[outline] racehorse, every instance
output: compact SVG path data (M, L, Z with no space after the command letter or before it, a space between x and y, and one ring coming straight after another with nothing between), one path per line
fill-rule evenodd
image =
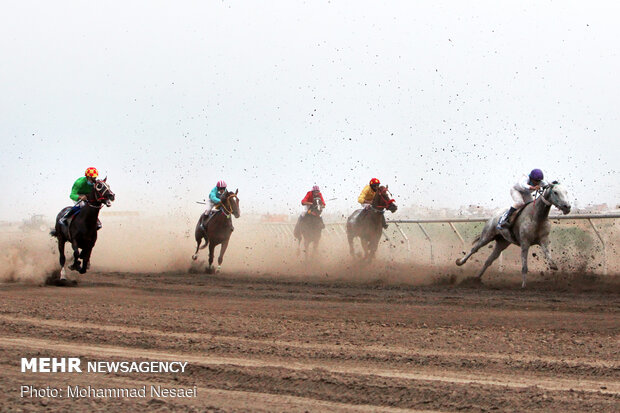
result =
M196 260L198 256L198 251L209 246L209 260L206 272L210 274L213 273L214 248L221 243L220 253L218 259L218 265L216 272L220 271L226 249L227 249L230 237L233 231L232 216L239 218L240 214L238 194L238 189L234 192L227 191L220 197L219 210L209 217L203 213L199 219L195 231L195 238L197 242L197 247L192 259ZM205 244L200 246L203 239L205 240Z
M353 241L355 237L359 237L361 242L364 255L364 259L371 260L374 258L383 229L383 216L386 210L388 210L393 213L398 209L394 200L389 197L387 186L380 186L376 192L371 205L365 209L356 210L347 220L346 227L347 236L351 255L355 255Z
M96 180L91 191L87 196L85 204L78 213L68 220L66 225L61 225L59 221L71 207L66 207L57 215L55 227L49 234L58 239L59 261L61 267L60 278L60 283L66 283L65 260L65 243L70 242L73 249L74 262L69 267L70 270L79 271L80 274L84 274L88 270L91 253L97 239L97 225L99 212L104 205L110 207L115 198L115 194L111 190L105 179L101 180Z
M474 241L474 245L470 252L462 258L455 260L458 266L462 265L479 249L492 241L496 241L494 249L477 275L479 281L484 272L501 253L505 249L511 244L515 244L521 247L522 275L522 288L525 288L528 269L527 263L529 247L533 245L540 245L546 260L553 271L558 269L550 254L549 245L550 221L548 216L552 205L558 208L566 215L570 212L571 207L567 199L566 189L556 181L542 188L541 195L514 214L520 213L514 221L512 228L497 229L496 225L503 213L492 218L485 224L481 234Z
M302 237L304 242L304 246L305 258L308 259L309 248L310 244L313 244L313 253L316 254L324 225L320 216L322 212L321 197L314 197L313 203L308 210L305 215L301 218L299 223L294 232L294 236L298 239L298 254L301 247Z

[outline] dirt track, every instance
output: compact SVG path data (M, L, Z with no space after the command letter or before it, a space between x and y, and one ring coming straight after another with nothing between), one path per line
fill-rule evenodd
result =
M0 411L57 409L113 411L119 410L312 411L494 411L617 411L620 407L620 295L616 292L558 292L546 287L532 289L440 286L422 287L364 284L279 281L231 276L212 277L174 273L162 274L90 273L77 288L36 287L17 284L0 284L0 393ZM19 372L20 358L37 356L80 357L84 360L188 360L190 368L185 374L29 374ZM79 399L21 398L18 391L21 384L61 386L66 384L111 387L158 384L199 389L197 399Z

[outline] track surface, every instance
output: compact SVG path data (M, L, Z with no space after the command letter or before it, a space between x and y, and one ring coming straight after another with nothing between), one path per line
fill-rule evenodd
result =
M614 292L567 292L446 286L414 287L367 284L287 282L238 276L217 277L183 274L161 274L91 273L75 288L39 287L11 284L0 285L0 395L0 411L38 411L46 409L80 411L169 411L523 411L618 411L620 407L620 295ZM31 374L19 372L20 357L80 357L85 360L126 360L189 361L185 374ZM190 399L85 399L21 398L18 391L22 384L41 386L88 385L102 387L137 387L151 384L198 389L198 397Z

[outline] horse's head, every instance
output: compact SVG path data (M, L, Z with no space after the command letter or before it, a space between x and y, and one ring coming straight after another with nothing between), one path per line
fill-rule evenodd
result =
M318 216L322 213L323 206L322 205L321 199L318 195L313 198L313 203L311 207L310 208L311 213Z
M96 180L94 184L91 192L88 196L87 199L90 204L97 205L105 204L109 208L115 199L115 194L111 190L109 184L106 183L107 177L102 180Z
M228 213L232 213L235 217L235 218L239 218L240 216L239 200L237 196L238 192L238 188L235 192L226 191L221 198L221 202L224 206Z
M543 197L556 207L561 210L564 214L568 214L571 210L571 206L568 200L566 189L560 184L556 180L550 184L546 186L543 193Z
M388 186L380 186L376 192L373 201L372 205L376 208L381 209L385 208L386 209L393 213L397 210L397 207L393 198L392 200L388 191Z

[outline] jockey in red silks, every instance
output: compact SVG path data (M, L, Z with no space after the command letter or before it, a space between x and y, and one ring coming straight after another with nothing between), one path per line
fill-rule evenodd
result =
M304 212L299 217L295 227L294 233L300 235L299 226L303 218L309 214L312 214L311 210L316 200L321 208L325 208L326 204L318 185L314 185L310 191L309 190L303 199L302 199L301 203L305 208ZM320 221L321 228L326 228L320 215L315 215ZM297 235L296 238L300 238Z

